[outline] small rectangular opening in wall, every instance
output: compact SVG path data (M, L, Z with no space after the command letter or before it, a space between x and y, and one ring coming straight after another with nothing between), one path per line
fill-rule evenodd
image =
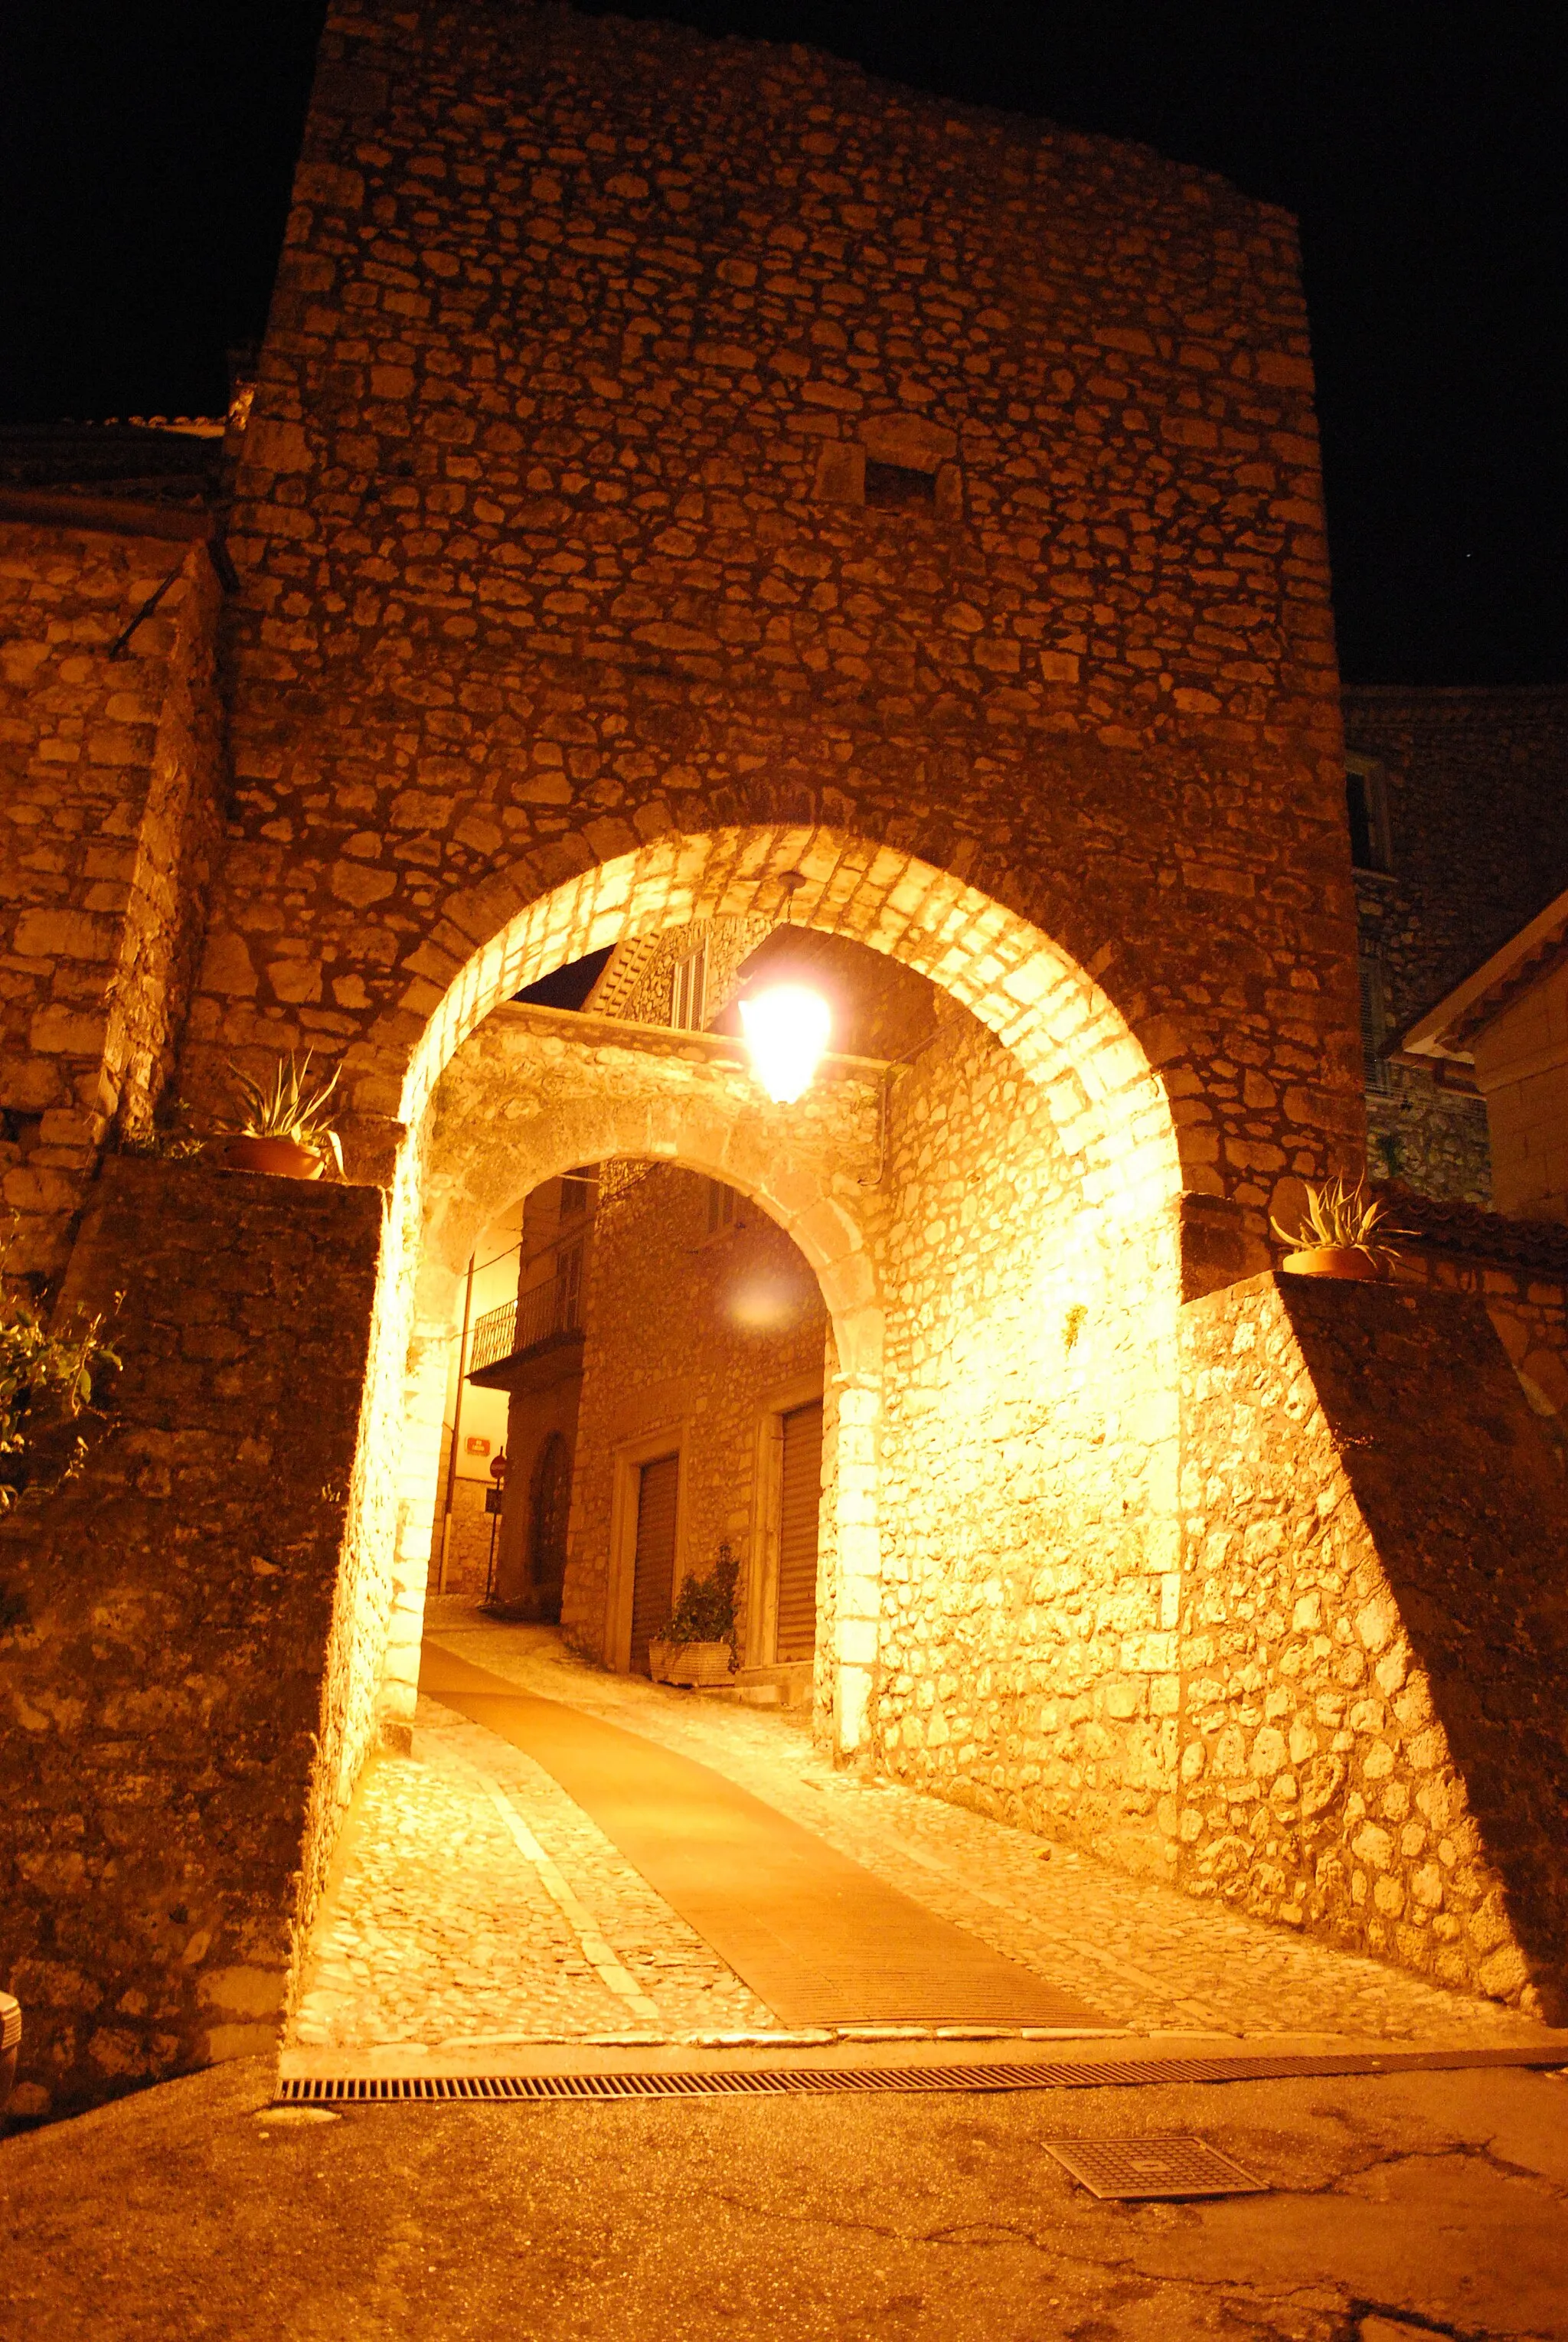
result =
M579 1216L589 1209L594 1198L596 1185L596 1167L592 1166L574 1169L563 1175L560 1186L559 1218L563 1222Z
M913 507L935 508L936 473L901 465L867 458L864 467L864 500L867 505L886 508Z
M1386 784L1383 767L1373 759L1353 755L1346 757L1346 806L1353 866L1360 871L1386 876L1391 868Z
M709 1179L707 1183L707 1233L711 1236L736 1225L739 1198L737 1192L720 1181Z

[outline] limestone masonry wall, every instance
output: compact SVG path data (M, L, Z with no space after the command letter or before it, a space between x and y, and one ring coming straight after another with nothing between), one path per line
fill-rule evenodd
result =
M1181 1871L1183 1885L1426 1972L1442 1982L1568 2014L1568 1758L1561 1727L1568 1689L1564 1486L1480 1306L1460 1296L1280 1276L1251 1279L1183 1311L1184 1433L1182 1492L1188 1566L1181 1617Z
M218 584L205 545L2 521L0 527L0 1197L19 1221L10 1269L57 1276L98 1146L111 1124L139 1135L169 1074L193 973L218 824L220 732L214 667ZM113 660L107 653L147 598L172 576L177 582Z
M406 1057L471 953L540 890L668 833L784 817L904 845L1034 919L1099 979L1174 1086L1191 1186L1233 1196L1260 1231L1275 1183L1353 1152L1363 1127L1337 704L1305 319L1291 222L1203 175L1134 150L882 87L829 58L544 10L344 4L331 16L238 490L233 727L236 821L216 900L186 1074L203 1096L227 1056L307 1042L345 1059L356 1112L394 1116Z
M312 1805L318 1742L351 1750L367 1728L348 1671L327 1665L366 1372L382 1213L377 1192L117 1158L106 1164L72 1258L65 1301L110 1312L125 1362L80 1478L47 1498L27 1496L0 1525L0 1575L23 1614L0 1637L0 1751L8 1819L0 1877L0 1977L27 2010L17 2110L64 2112L209 2060L268 2049L276 2033L303 1877L320 1872L345 1783L329 1771Z
M966 1016L946 1025L897 1085L889 1140L888 1219L881 1256L887 1306L886 1417L882 1445L883 1634L876 1745L889 1768L914 1783L1155 1872L1171 1867L1176 1693L1174 1636L1177 1584L1174 1224L1134 1229L1090 1204L1054 1131L1045 1095L991 1036Z

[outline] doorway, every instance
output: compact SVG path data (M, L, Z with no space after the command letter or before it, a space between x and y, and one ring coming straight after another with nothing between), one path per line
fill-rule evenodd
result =
M638 1469L630 1663L632 1672L650 1674L649 1644L661 1636L672 1615L676 1541L680 1458L675 1452L643 1463Z

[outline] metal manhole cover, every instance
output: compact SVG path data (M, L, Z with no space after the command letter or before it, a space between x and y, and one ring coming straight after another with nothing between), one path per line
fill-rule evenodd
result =
M1180 2135L1150 2135L1135 2140L1078 2137L1044 2141L1050 2154L1096 2197L1103 2198L1176 2198L1268 2191L1268 2186L1202 2139Z

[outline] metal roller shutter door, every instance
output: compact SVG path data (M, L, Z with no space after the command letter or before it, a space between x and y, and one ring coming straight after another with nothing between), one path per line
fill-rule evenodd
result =
M779 1546L776 1657L780 1662L810 1658L815 1649L816 1593L823 1436L823 1406L821 1400L785 1414L782 1419L783 1447Z
M679 1458L674 1455L642 1465L639 1475L630 1664L632 1671L649 1674L648 1643L661 1636L672 1612Z

